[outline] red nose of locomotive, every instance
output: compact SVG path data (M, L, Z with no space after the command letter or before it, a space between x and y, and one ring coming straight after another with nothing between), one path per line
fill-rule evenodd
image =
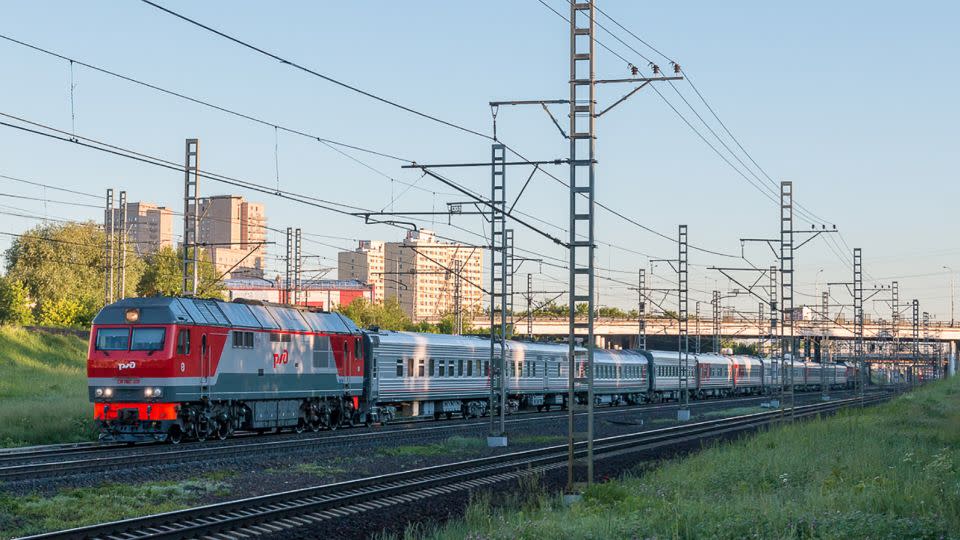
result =
M177 328L167 310L152 305L151 299L126 299L104 308L98 315L91 330L88 358L88 395L94 406L94 417L101 429L102 438L133 441L156 439L155 434L163 432L163 424L177 420L177 405L169 384L170 379L174 374L174 338Z

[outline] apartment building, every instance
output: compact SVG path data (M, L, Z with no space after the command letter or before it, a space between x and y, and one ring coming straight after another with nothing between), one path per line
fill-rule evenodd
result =
M263 204L246 201L243 196L229 195L220 195L201 199L199 211L199 227L198 240L207 251L218 272L228 273L230 277L263 277L266 250L266 218Z
M357 249L353 251L338 252L338 278L342 280L356 280L372 286L373 301L378 302L384 301L384 283L387 278L393 279L393 276L384 276L384 251L385 245L384 241L366 240L361 240Z
M162 247L173 247L173 223L174 217L171 209L148 202L128 202L126 206L126 242L138 255L145 256L153 253ZM122 209L116 208L113 212L113 222L119 235L122 218Z

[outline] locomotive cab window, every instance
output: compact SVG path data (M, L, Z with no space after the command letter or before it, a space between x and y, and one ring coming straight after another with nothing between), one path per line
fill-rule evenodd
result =
M177 354L184 355L190 355L190 331L187 329L181 329L178 331L177 342Z
M165 328L134 328L132 332L132 336L130 344L130 349L134 351L154 351L163 349L165 340Z
M96 350L111 351L128 350L129 346L129 328L102 328L97 331Z

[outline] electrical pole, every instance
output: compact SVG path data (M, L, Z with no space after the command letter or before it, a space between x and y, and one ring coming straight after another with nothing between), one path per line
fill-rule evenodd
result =
M105 242L105 305L113 303L114 282L113 275L113 243L114 221L114 197L112 188L108 188L106 192L104 222Z
M297 227L294 232L294 257L293 261L294 265L294 284L293 305L300 305L302 300L301 298L302 282L301 284L302 272L301 229Z
M284 300L280 303L291 304L292 296L293 268L293 253L294 249L293 242L293 227L286 227L286 242L285 270L284 283Z
M126 259L127 215L127 196L126 191L120 191L120 223L118 239L119 248L120 276L119 292L118 299L123 299L125 296Z
M712 303L713 329L713 352L716 354L720 354L721 350L721 340L720 336L721 330L721 317L720 313L721 307L720 294L720 290L712 290Z
M647 350L645 312L646 276L644 267L639 269L638 298L638 350Z
M527 276L526 311L526 329L527 339L532 341L533 337L533 324L532 301L532 274L528 273Z
M861 407L863 403L866 381L866 367L864 353L863 329L864 325L863 300L862 267L862 252L860 247L853 250L853 265L854 319L854 326L855 348L854 355L860 371L857 383L859 384L859 395L861 399Z
M491 151L491 187L490 210L491 239L490 290L490 393L489 398L490 422L488 440L488 446L499 447L508 445L505 430L505 380L506 336L508 293L508 252L505 210L506 206L506 149L503 144L493 143ZM497 307L499 301L500 323L497 326Z
M782 181L780 195L780 222L781 226L780 243L781 329L783 363L785 368L786 354L790 354L790 362L785 379L786 387L784 397L784 401L788 400L792 419L794 410L794 362L796 354L794 336L793 288L794 268L794 258L793 253L794 245L793 214L793 192L792 181ZM786 404L781 401L781 410Z
M686 421L690 420L689 397L689 347L688 324L688 238L687 225L680 224L678 231L678 350L679 357L678 376L678 387L682 383L682 388L678 388L680 406L678 410L678 421Z
M199 264L200 258L198 246L199 220L199 139L186 139L185 146L184 218L183 251L183 296L189 297L197 295L199 281Z
M462 280L461 276L462 270L462 261L458 260L454 260L454 269L455 273L454 278L454 324L453 333L456 335L461 335L463 330L462 286Z
M911 364L908 368L908 377L911 387L915 386L916 372L916 365L919 359L920 355L919 328L919 303L917 299L912 300L912 319L913 341L913 357Z
M899 286L898 281L893 281L891 287L891 293L892 297L891 302L892 340L893 352L891 356L891 368L897 370L893 372L899 373L898 368L894 367L899 365L899 352L900 354L899 337L900 316L899 307Z
M701 313L700 307L701 301L695 302L696 333L695 350L695 354L699 355L702 351L701 346L701 329L700 325Z
M826 290L821 293L821 319L823 326L821 334L820 354L821 390L821 400L826 401L830 399L829 392L826 380L826 356L823 352L827 345L827 335L829 331L830 322L829 311L829 291Z

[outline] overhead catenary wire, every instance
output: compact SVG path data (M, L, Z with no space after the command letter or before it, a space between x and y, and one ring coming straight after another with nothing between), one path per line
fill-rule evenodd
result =
M200 22L149 0L140 1L179 19L226 39L236 44L296 69L388 105L451 128L489 140L495 140L492 136L453 122L448 121L397 102L344 82L257 46L249 42ZM609 206L597 201L597 206L614 214L630 223L670 241L677 240L627 217L623 213L612 210ZM690 249L725 257L740 258L740 256L705 249L691 244ZM525 161L530 161L514 149L505 144L507 149ZM542 172L564 185L563 181L546 171Z

